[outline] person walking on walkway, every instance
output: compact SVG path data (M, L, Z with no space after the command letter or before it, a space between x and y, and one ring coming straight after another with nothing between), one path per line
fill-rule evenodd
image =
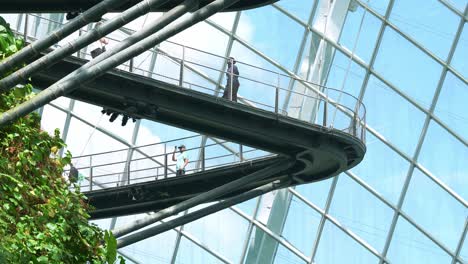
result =
M181 176L185 174L185 169L187 165L189 162L188 156L187 154L185 145L180 145L178 148L180 153L176 158L176 155L177 147L174 147L172 158L173 161L176 161L176 176Z
M239 71L236 65L235 66L236 62L233 57L230 57L227 63L228 66L226 75L227 77L227 81L226 88L224 91L223 98L226 99L237 102L237 93L240 85L239 80Z
M94 49L92 49L91 54L91 56L93 59L101 54L106 51L106 50L105 46L110 42L104 36L97 41L97 46L94 46ZM95 28L97 28L103 23L99 22L97 24L96 22Z

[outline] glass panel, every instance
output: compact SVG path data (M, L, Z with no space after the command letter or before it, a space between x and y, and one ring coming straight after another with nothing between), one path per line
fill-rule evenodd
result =
M451 63L452 66L466 78L468 78L468 63L466 59L463 59L468 57L468 23L465 23L453 57Z
M230 31L231 31L232 27L233 27L233 23L237 14L238 13L232 12L220 12L222 13L217 13L208 19L215 23L221 26Z
M51 135L53 136L56 128L60 129L61 137L63 134L63 130L66 118L66 114L60 110L56 108L49 105L45 105L43 109L41 123L41 129L46 131Z
M51 102L50 104L59 106L65 109L69 109L71 99L64 97L59 97ZM35 93L39 93L37 92L35 91Z
M315 240L317 233L318 226L321 219L321 215L315 211L303 202L294 196L293 196L283 230L282 235L286 240L292 244L298 249L305 255L310 257L312 252L313 241ZM277 256L278 259L278 253Z
M120 125L122 124L123 116L119 115L113 122L109 121L111 116L107 115L101 113L102 107L97 106L79 101L75 101L73 112L83 119L95 126L97 126L108 131L111 131L117 135L118 134L120 138L130 142L132 137L133 132L134 124L131 119L127 122L125 126Z
M204 245L213 250L222 253L224 257L234 262L239 262L242 253L242 249L241 245L244 243L246 234L247 234L248 222L230 209L226 209L219 212L212 214L190 223L184 226L184 229Z
M430 264L451 263L452 258L425 236L405 220L400 217L398 220L396 228L389 249L387 256L391 263L400 263L404 264L407 263L425 263Z
M148 120L141 120L141 121L137 138L137 145L141 145L154 143L177 139L187 137L195 136L199 135L193 132L169 126L164 124L158 123ZM172 151L174 145L181 143L186 144L187 148L190 148L196 146L196 142L199 146L200 142L201 136L191 139L185 139L183 142L167 143L173 147L168 146L168 151Z
M424 107L429 108L432 101L433 95L441 73L441 66L391 28L387 27L384 34L374 67L380 74L399 89Z
M298 17L305 23L307 23L310 15L311 10L316 1L314 0L307 1L287 0L283 0L277 3L277 4L293 14L293 15Z
M231 55L235 57L237 61L237 66L240 74L239 81L240 82L239 95L249 100L249 102L260 108L270 111L274 110L275 98L275 89L278 83L278 75L272 71L278 72L279 70L274 66L235 40L232 50ZM226 83L226 77L223 76L222 86ZM285 88L288 86L281 86L281 88Z
M213 27L204 22L195 25L185 30L171 38L169 40L189 47L199 49L203 51L223 56L225 53L228 42L229 39L227 35L221 32ZM190 58L193 60L198 62L203 65L208 65L216 68L220 68L219 61L217 64L219 65L212 65L213 59L205 53L197 52L192 52ZM173 53L170 55L174 55Z
M177 232L170 230L163 233L157 235L138 242L120 249L118 250L134 259L143 263L170 263L175 245ZM145 214L139 214L135 215L122 217L117 218L117 226L121 226L127 224L129 224L147 215Z
M266 54L275 61L289 69L292 69L296 58L298 49L300 44L300 40L303 35L303 27L298 24L271 6L267 6L260 9L253 9L242 12L241 19L244 26L249 24L252 29L252 34L250 35L244 34L247 32L239 31L238 34L242 39L246 40L254 46L258 50ZM289 37L284 37L286 35Z
M448 0L444 2L448 2L451 5L457 9L461 12L463 13L465 10L467 4L466 0Z
M468 232L466 235L465 233L465 238L463 246L460 253L460 256L464 261L468 261Z
M425 115L406 100L401 97L390 88L378 79L373 76L371 76L366 89L364 100L367 112L367 123L381 134L398 148L404 152L409 156L412 156L419 138L424 121Z
M297 191L311 202L317 206L323 209L325 206L326 201L328 197L331 184L332 180L333 181L333 177L328 179L316 182L310 184L306 184L300 185L296 187L296 191Z
M127 146L107 135L82 122L76 119L77 118L72 118L71 121L67 139L68 150L70 150L74 156L90 154L98 153L107 151L118 150L128 148ZM84 145L88 140L89 138L89 143L86 145Z
M248 215L252 217L258 200L260 198L255 198L248 200L242 203L236 205L235 207L238 208Z
M275 250L276 251L279 244L275 239L268 235L259 228L255 227L252 231L247 248L246 255L244 261L245 264L256 263L271 263L273 260Z
M354 47L356 46L354 57L358 57L368 64L371 58L376 43L381 24L380 20L362 7L358 5L357 6L356 10L348 12L346 18L341 35L340 36L339 43L345 46L348 50L352 52ZM361 20L362 22L362 28L361 25Z
M468 177L468 172L466 168L466 162L468 159L468 148L448 133L447 131L437 124L431 121L426 137L424 141L419 159L419 162L433 174L441 180L466 200L468 199Z
M376 11L383 16L384 16L388 7L389 0L371 0L369 1L365 1L368 2L368 6L375 10Z
M273 264L305 264L306 262L304 261L285 247L281 245L279 245L275 257Z
M378 258L371 254L367 249L363 247L329 221L326 221L323 232L318 247L316 256L313 263L341 264L344 263L349 264L378 263Z
M465 222L468 212L465 207L453 198L420 171L416 169L413 174L409 188L404 202L403 209L413 219L433 236L454 251L458 244Z
M198 264L211 263L215 264L219 263L223 263L223 262L205 250L201 248L197 245L187 239L184 236L181 240L175 263L180 264L184 264L191 263Z
M100 227L100 228L105 229L109 229L110 223L111 223L111 219L101 219L97 220L91 220L90 223Z
M404 180L406 177L409 167L409 163L379 140L368 132L367 141L367 151L362 162L351 170L354 172L367 183L378 191L386 198L395 204L398 200Z
M466 98L468 98L468 87L458 78L448 71L435 110L435 114L446 124L457 133L466 139L468 134L468 115L466 109Z
M362 85L365 74L365 69L358 65L357 63L353 62L349 65L350 58L346 56L342 53L336 49L334 56L332 64L329 71L326 83L326 86L349 93L355 97L358 98ZM343 105L348 106L355 105L357 102L351 102L352 97L348 99L348 95L342 94L341 100L347 100L346 102L340 101ZM328 96L333 96L336 100L339 96L339 92L333 92Z
M389 20L404 32L408 34L413 38L431 51L437 56L443 59L446 59L459 24L459 17L447 8L437 0L421 0L411 1L399 0L395 2Z
M387 206L345 174L341 174L339 178L330 209L329 213L339 221L343 225L362 238L372 246L379 251L383 249L390 224L394 213L392 209Z

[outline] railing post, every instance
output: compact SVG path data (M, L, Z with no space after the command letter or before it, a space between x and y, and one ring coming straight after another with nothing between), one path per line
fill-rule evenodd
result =
M363 124L361 126L361 139L365 144L366 140L366 118L365 113L363 117L362 121L363 119Z
M168 168L167 147L165 143L164 146L164 178L166 179L168 175Z
M134 58L131 58L129 64L129 71L132 72L133 72L134 62Z
M327 100L325 100L324 102L324 106L323 121L323 126L326 127L327 125Z
M130 161L128 162L127 169L127 185L130 185L131 169L131 155L130 157ZM133 149L132 147L130 151L133 151Z
M90 160L90 175L89 179L90 185L89 190L92 191L93 179L93 170L92 161L92 157L91 155L89 156Z
M230 59L230 66L231 64L230 73L230 89L229 100L232 101L233 85L233 79L234 75L233 70L234 66L234 62L230 57L229 61Z
M355 136L356 136L357 130L357 118L356 111L353 115L352 126L352 135Z
M278 111L279 107L279 92L280 80L280 76L278 72L277 74L277 82L275 98L275 113L278 114L279 110Z
M241 143L239 146L239 156L240 162L242 162L244 158L243 157L243 146Z
M185 46L182 46L182 59L180 65L180 69L179 86L181 86L182 88L183 84L184 72L185 56Z
M201 156L202 160L200 161L202 161L201 165L202 171L205 171L205 146L202 146L201 152Z
M28 28L29 21L29 17L27 13L26 12L25 18L24 33L24 41L26 44L27 40Z

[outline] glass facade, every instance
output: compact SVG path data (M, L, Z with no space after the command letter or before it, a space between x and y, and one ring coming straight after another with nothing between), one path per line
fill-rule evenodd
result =
M262 8L234 13L221 13L173 37L171 41L226 57L231 56L242 62L346 91L363 101L367 109L367 152L363 161L356 167L331 179L281 190L253 199L119 250L132 263L402 263L468 263L468 107L468 47L467 2L463 0L337 0L281 0L276 3ZM125 148L196 135L192 132L145 120L123 126L100 115L101 108L61 97L40 110L43 116L42 127L49 132L59 127L70 151L76 156ZM177 78L180 68L164 56L156 56L148 50L133 61L140 73L149 76L162 75ZM29 14L28 34L39 38L65 22L62 14ZM225 81L223 74L186 64L185 78L215 89ZM263 92L262 87L253 87L243 84L238 94L253 96L260 102L272 101L271 95ZM193 50L184 56L223 71L226 67L222 60L208 60ZM141 217L137 215L96 221L103 228L113 228ZM18 32L23 32L25 15L10 14L4 16ZM175 57L183 52L171 42L164 42L155 48ZM162 14L153 13L128 24L129 29L137 29ZM293 95L284 107L289 112L299 105L298 113L307 110L307 102L300 104ZM195 146L213 143L212 139L195 137L182 142L186 145ZM232 151L238 145L228 143L213 150L218 156ZM120 30L109 35L110 44L127 36L128 31ZM280 79L292 91L307 92L300 84ZM241 75L257 78L271 78L245 69L239 68ZM88 58L89 48L81 51L78 56ZM225 163L227 159L213 159L212 164ZM78 32L60 43L64 43L78 36ZM111 170L126 170L122 166ZM262 155L258 151L248 155ZM129 153L118 153L125 158Z

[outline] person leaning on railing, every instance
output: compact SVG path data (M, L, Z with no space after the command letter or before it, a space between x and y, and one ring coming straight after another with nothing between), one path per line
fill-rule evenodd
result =
M227 81L226 88L224 91L223 98L226 99L237 102L237 93L240 85L239 80L239 71L236 65L236 60L232 57L230 57L227 63L228 66L226 75L227 77Z

